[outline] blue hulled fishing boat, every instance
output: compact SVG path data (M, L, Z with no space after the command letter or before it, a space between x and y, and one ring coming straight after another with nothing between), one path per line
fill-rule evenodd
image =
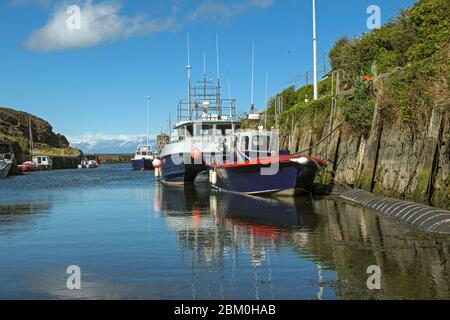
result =
M270 132L260 128L259 130L239 131L233 135L227 148L226 160L216 157L216 161L208 165L210 169L210 180L212 187L220 190L253 195L263 195L292 196L302 192L311 192L317 172L326 167L326 161L317 158L291 155L288 150L280 150L278 144L278 134L276 130Z

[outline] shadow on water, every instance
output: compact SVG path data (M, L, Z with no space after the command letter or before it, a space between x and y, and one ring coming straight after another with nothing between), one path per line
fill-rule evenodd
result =
M402 225L383 219L373 213L338 200L327 198L312 199L307 197L285 200L251 197L225 193L207 192L202 188L171 188L157 185L155 200L157 209L164 214L169 228L177 232L181 249L192 251L192 260L193 287L202 287L196 282L198 270L202 267L218 264L219 278L223 277L224 270L220 268L227 257L233 258L241 248L249 251L255 275L255 297L259 298L260 286L272 286L272 279L257 279L258 269L263 265L270 266L270 254L288 246L301 259L307 259L317 266L317 298L321 299L326 287L331 287L338 299L450 299L450 238L419 233ZM367 290L367 268L375 264L381 268L381 290ZM323 276L324 271L336 272L334 279L326 280ZM222 295L227 297L226 290Z

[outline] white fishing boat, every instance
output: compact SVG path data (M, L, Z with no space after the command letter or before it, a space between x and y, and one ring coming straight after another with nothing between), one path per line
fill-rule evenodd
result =
M205 165L210 155L220 151L220 147L223 143L241 124L236 114L235 101L228 93L228 99L222 99L220 79L218 70L217 85L207 78L205 68L203 80L196 86L191 86L191 71L190 60L188 56L188 93L187 100L181 100L178 106L178 116L171 142L164 146L159 156L154 162L155 172L161 182L167 184L192 184L200 173L207 169ZM203 180L200 175L199 180Z
M0 154L0 179L6 178L7 177L12 166L14 162L14 155L12 151L11 145L9 143L6 145L8 148L8 152Z
M80 169L92 169L97 168L99 167L99 163L95 160L84 160L77 166L79 170Z
M38 170L51 170L53 165L53 162L51 157L47 156L35 156L32 158L32 162L38 167Z
M155 154L152 150L152 148L149 144L144 146L139 146L134 156L131 161L133 170L137 170L141 171L148 170L153 170L154 168L152 163L155 158Z

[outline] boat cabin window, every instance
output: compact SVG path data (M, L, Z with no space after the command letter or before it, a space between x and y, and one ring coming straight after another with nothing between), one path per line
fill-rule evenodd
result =
M261 150L266 151L269 149L270 143L270 138L269 136L261 135L254 135L252 139L252 150Z
M142 152L142 155L145 156L147 155L147 152Z
M271 143L271 150L275 150L276 151L280 149L279 146L278 136L273 136Z
M246 151L249 149L249 138L248 136L245 136L241 137L241 142L240 149Z

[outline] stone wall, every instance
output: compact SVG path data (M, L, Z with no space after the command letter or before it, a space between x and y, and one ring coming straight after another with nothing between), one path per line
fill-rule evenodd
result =
M313 115L303 115L293 119L288 117L282 120L280 128L282 148L288 148L294 153L317 156L329 160L328 170L319 179L323 182L333 182L370 191L381 195L420 202L450 210L450 105L448 101L443 105L433 107L428 118L422 119L421 125L413 126L407 123L383 119L380 109L380 102L376 101L371 130L368 134L358 133L347 125L339 107L327 109Z

